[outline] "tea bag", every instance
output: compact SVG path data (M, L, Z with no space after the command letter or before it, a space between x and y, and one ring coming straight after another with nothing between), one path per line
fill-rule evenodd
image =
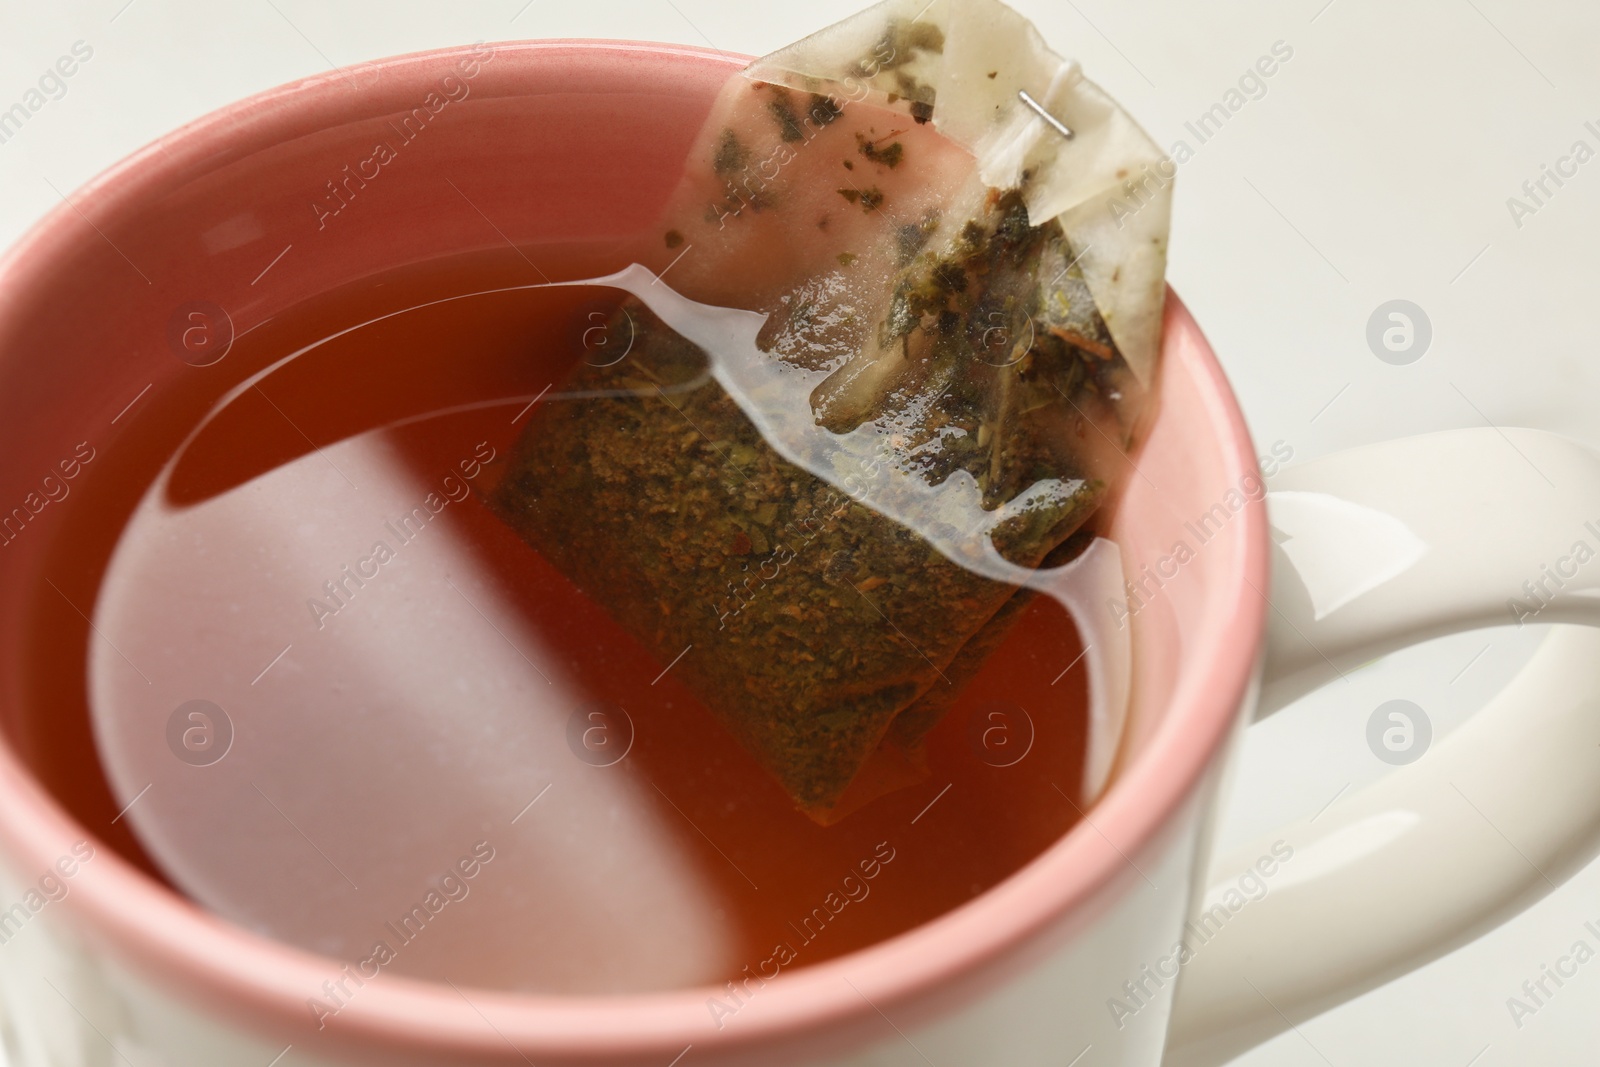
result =
M635 294L619 302L606 333L625 354L586 362L536 411L489 497L497 513L694 689L809 816L824 824L922 775L921 742L1024 604L1027 573L1070 557L1121 476L1152 395L1159 341L1171 185L1154 174L1161 152L1105 94L1047 49L1029 22L995 0L888 1L752 64L721 91L655 236L669 262L659 277L625 273L614 284Z

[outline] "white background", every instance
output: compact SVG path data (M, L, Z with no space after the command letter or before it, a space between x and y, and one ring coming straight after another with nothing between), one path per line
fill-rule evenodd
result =
M1600 159L1594 160L1518 227L1506 201L1581 138L1600 151L1586 119L1600 127L1600 7L1577 0L1401 0L1215 0L1206 3L1094 0L1013 0L1061 53L1078 58L1167 147L1181 138L1197 153L1180 169L1170 277L1210 336L1241 398L1262 453L1280 440L1301 460L1393 436L1489 423L1547 428L1600 443L1600 367L1593 350ZM159 134L234 99L332 66L449 44L537 37L634 37L761 54L853 12L854 0L820 0L790 5L722 0L457 0L453 3L287 0L98 0L68 4L0 0L0 111L15 103L76 40L89 42L95 55L13 140L0 145L0 245L9 244L68 191ZM1600 1043L1600 960L1590 964L1519 1031L1505 1001L1581 936L1583 920L1600 920L1600 865L1592 865L1526 914L1476 943L1283 1036L1238 1061L1250 1067L1588 1065ZM1225 844L1318 809L1346 785L1356 788L1387 769L1365 748L1365 720L1382 701L1404 697L1424 707L1440 736L1462 720L1528 656L1533 629L1469 634L1372 665L1252 732L1225 829ZM1401 368L1380 362L1366 345L1366 323L1377 306L1396 297L1415 301L1431 319L1434 341L1421 361ZM1294 55L1205 145L1185 130L1280 40Z

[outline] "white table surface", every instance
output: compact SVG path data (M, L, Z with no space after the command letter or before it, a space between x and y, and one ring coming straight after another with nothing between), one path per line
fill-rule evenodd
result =
M1600 7L1577 0L1430 0L1399 5L1369 0L1214 0L1190 4L1149 0L1014 0L1061 53L1074 56L1168 147L1181 137L1197 152L1180 170L1170 276L1219 350L1262 450L1284 441L1299 460L1398 435L1493 423L1544 428L1600 442L1600 368L1591 339L1600 216L1600 158L1588 163L1534 214L1514 221L1506 201L1581 138L1600 150L1600 71ZM0 0L0 111L15 103L76 40L89 42L95 55L18 135L0 146L0 245L8 244L67 192L147 141L215 107L329 66L479 39L628 36L760 54L851 13L855 0L784 5L724 0L469 0L465 2L264 0L93 0L68 4ZM1600 917L1600 865L1592 865L1522 916L1465 948L1278 1038L1236 1062L1249 1067L1591 1065L1600 1042L1600 964L1586 967L1519 1030L1505 1002ZM1539 636L1534 629L1467 634L1368 666L1347 684L1308 699L1252 732L1224 830L1225 844L1318 809L1347 784L1357 787L1387 770L1365 746L1365 720L1385 699L1408 698L1428 711L1438 737L1460 722L1523 662ZM1365 324L1378 305L1402 297L1423 307L1433 326L1432 346L1418 363L1393 367L1368 350ZM1280 40L1294 56L1203 146L1186 129Z

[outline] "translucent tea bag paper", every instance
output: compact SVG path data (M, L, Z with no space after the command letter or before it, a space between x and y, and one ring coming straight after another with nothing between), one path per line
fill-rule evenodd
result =
M971 154L984 186L1002 191L1021 187L1029 218L1036 226L1055 218L1078 255L1077 266L1122 356L1145 386L1151 382L1159 347L1172 184L1150 178L1165 156L1147 134L1098 86L1084 78L1078 63L1054 55L1030 21L997 0L889 0L753 63L744 76L805 91L878 101L898 94L900 108L928 107L936 131ZM1130 180L1138 191L1138 211L1122 204Z
M618 306L611 333L630 338L624 356L578 366L557 399L539 407L489 497L499 515L690 685L810 816L825 824L922 775L922 741L1021 610L1029 589L1050 589L1087 622L1087 590L1117 596L1115 550L1084 553L1096 509L1114 494L1151 401L1159 342L1170 183L1129 213L1117 198L1162 158L1154 143L1072 64L1053 55L1027 21L994 0L889 1L752 64L719 94L658 235L674 257L659 277L624 272L609 282L632 294ZM1088 781L1103 784L1118 734L1115 704L1126 691L1126 654L1101 647Z

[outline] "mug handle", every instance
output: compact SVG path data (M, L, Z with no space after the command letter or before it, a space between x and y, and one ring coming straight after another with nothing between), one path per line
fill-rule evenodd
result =
M1181 967L1164 1067L1213 1067L1301 1022L1465 944L1530 906L1600 852L1600 670L1600 561L1600 453L1571 440L1535 430L1486 428L1431 434L1365 447L1284 470L1270 483L1269 508L1275 535L1272 605L1258 718L1386 653L1444 634L1511 623L1582 623L1555 628L1520 674L1475 717L1418 759L1324 809L1216 859L1182 936L1192 955ZM1241 899L1238 880L1254 867L1265 896ZM1267 878L1260 867L1276 843L1294 850ZM1407 723L1396 719L1396 742L1405 742Z

